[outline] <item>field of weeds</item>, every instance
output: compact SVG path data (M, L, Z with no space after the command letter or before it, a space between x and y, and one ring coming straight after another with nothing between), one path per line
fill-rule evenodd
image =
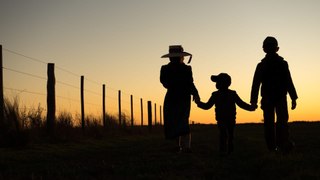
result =
M263 179L286 179L290 180L320 179L320 122L298 122L290 123L290 130L291 138L295 143L295 149L290 154L283 154L276 152L269 152L265 146L262 124L237 124L235 131L234 151L231 155L220 157L218 150L218 130L216 125L191 125L192 135L192 153L177 153L177 142L164 140L163 126L155 126L150 129L148 127L117 125L117 119L111 116L107 116L107 127L103 127L100 120L93 117L86 117L85 131L77 124L71 114L64 112L57 115L54 131L50 133L47 132L42 107L27 110L19 108L17 101L12 102L6 101L4 112L6 117L0 123L0 179L129 179Z
M29 144L23 147L6 147L0 148L0 179L291 179L320 179L320 139L319 135L320 129L320 123L290 123L290 129L291 135L296 144L295 149L290 153L285 155L280 153L270 152L266 149L263 137L263 124L243 124L237 125L235 133L235 152L227 157L220 157L218 151L218 133L216 125L192 125L192 153L176 153L175 148L176 142L163 140L162 127L153 128L151 132L147 128L136 127L129 129L115 130L111 133L107 133L98 138L82 136L76 141L61 141L34 143Z

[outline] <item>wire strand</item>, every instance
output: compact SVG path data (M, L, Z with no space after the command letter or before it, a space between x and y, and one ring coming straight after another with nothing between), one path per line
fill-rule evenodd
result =
M55 67L60 70L70 74L77 77L80 77L80 75L73 72L67 70L58 66Z
M25 93L23 92L37 95L47 96L47 94L36 92L29 91L25 89L23 89L25 90L12 88L4 87L4 89L9 90L15 91L19 91L21 93Z
M77 89L81 89L78 87L73 85L60 81L56 81L57 83L62 84L66 86L67 86Z
M47 62L40 60L39 59L24 55L21 53L19 53L15 51L4 48L1 48L4 50L13 54L21 56L34 61L37 62L45 64L49 64Z
M80 100L78 100L66 97L62 96L58 96L58 95L55 97L67 100L76 102L80 102Z
M47 78L32 74L24 72L18 70L10 69L12 68L2 67L3 69L14 72L26 75L37 78L45 80L47 80Z

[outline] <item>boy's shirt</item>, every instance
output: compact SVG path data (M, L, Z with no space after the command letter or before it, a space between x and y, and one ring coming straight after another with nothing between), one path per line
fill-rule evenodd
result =
M267 54L265 58L257 65L253 81L251 95L251 103L257 104L257 102L259 89L261 84L261 94L262 98L267 98L270 100L277 100L285 97L288 92L292 100L297 100L297 95L291 76L288 66L288 64L282 57L277 54Z
M198 107L202 108L203 109L210 109L214 104L215 106L216 119L219 123L219 121L234 121L236 118L236 105L237 105L241 108L246 110L250 110L251 106L245 102L237 95L236 91L231 90L227 89L228 90L220 90L213 92L210 98L207 103L203 103L203 102L198 103Z

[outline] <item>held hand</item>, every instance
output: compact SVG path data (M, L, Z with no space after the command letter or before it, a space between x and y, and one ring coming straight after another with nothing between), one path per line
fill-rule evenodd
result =
M295 109L297 105L296 100L292 100L292 102L291 109L294 110Z
M249 111L255 111L256 109L256 107L252 105L251 105L249 109Z
M198 96L193 96L193 100L197 105L200 101L200 97Z
M257 104L251 104L251 109L252 107L253 111L257 109L258 105L257 107Z

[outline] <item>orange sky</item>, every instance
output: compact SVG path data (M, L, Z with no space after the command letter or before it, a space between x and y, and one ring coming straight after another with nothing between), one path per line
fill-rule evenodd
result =
M29 73L40 77L34 77L4 69L4 77L5 95L9 97L19 96L21 103L34 106L40 104L45 107L46 81L46 63L56 63L57 95L57 110L64 111L79 112L80 95L79 90L81 74L85 76L86 101L87 113L101 114L101 105L102 83L107 85L107 110L111 113L117 113L117 92L122 89L124 112L130 113L130 94L134 95L135 118L140 123L140 97L145 102L149 100L162 106L165 90L159 81L160 67L168 61L159 57L168 52L168 45L181 44L186 51L194 54L191 64L195 83L203 101L207 100L216 87L209 79L210 75L225 72L231 75L232 79L231 89L236 90L241 98L248 102L253 74L257 64L264 56L261 46L265 37L270 35L278 38L280 49L279 54L287 60L299 96L297 109L290 112L290 121L301 120L308 120L312 121L320 119L319 104L320 96L317 92L320 62L320 40L319 36L320 28L320 1L312 0L301 1L283 0L279 1L275 0L261 1L247 0L241 1L233 0L229 1L207 0L199 2L190 0L158 1L142 0L138 1L98 0L88 1L84 0L54 1L27 0L22 2L17 0L3 1L0 10L0 42L4 49L4 67L18 71ZM206 111L198 109L193 103L190 120L202 123L214 123L214 109ZM263 111L248 112L238 108L237 122L261 122ZM11 53L8 49L41 61L36 61Z

